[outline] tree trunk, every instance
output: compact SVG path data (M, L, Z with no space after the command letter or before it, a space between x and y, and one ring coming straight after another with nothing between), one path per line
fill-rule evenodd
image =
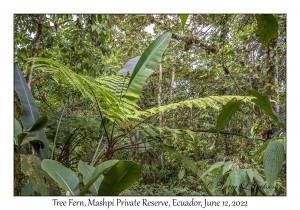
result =
M41 14L39 19L37 31L34 39L33 48L32 57L37 57L39 44L40 44L40 40L42 32L43 24L44 20L46 15L45 14ZM33 60L31 63L30 61L29 69L26 77L27 83L28 86L31 91L32 76L33 74L33 67L35 63Z
M162 106L161 105L161 101L162 87L161 88L162 82L162 65L160 62L159 67L159 76L158 91L158 107ZM161 163L163 169L164 167L164 151L162 148L161 153ZM162 114L160 111L159 116L159 126L162 126L163 125L162 118Z
M14 146L14 196L20 196L21 194L21 190L23 182L24 177L25 177L21 169L21 163L20 152L20 148L16 148L18 147L15 145Z

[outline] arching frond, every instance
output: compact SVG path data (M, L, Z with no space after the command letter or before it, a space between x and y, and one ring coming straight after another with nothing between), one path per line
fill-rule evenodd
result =
M93 102L98 104L102 111L104 116L113 121L120 122L124 121L131 118L137 118L139 117L133 114L137 111L137 105L129 100L123 99L121 100L118 96L121 90L117 90L117 82L123 80L122 76L117 76L108 80L108 78L104 79L100 82L93 78L77 74L67 67L54 61L48 59L42 58L35 58L30 60L36 61L35 68L38 69L43 70L51 74L54 80L59 83L66 83L71 85L75 89L79 90L83 96L92 100ZM116 95L111 91L117 91L117 95ZM104 81L106 81L106 85L103 85Z
M225 104L232 99L235 98L238 100L242 100L242 101L247 103L250 102L253 97L245 96L234 96L226 95L224 96L210 96L208 97L189 100L182 101L177 103L174 103L158 107L151 108L144 111L140 111L136 114L141 115L143 115L147 117L151 116L157 113L172 110L179 109L177 108L190 107L188 108L197 107L203 109L205 109L209 107L218 110L222 107L219 106Z

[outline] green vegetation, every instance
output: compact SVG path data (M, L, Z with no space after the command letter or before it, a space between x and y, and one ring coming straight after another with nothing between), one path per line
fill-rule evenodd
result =
M14 76L14 168L15 172L14 195L173 195L286 195L286 16L277 14L259 15L218 14L212 15L199 14L195 15L96 15L14 14L14 47L15 55Z

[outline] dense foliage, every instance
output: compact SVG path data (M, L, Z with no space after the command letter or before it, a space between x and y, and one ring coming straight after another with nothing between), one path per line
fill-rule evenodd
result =
M14 101L15 195L226 195L286 195L286 124L286 15L197 14L193 15L98 15L70 14L66 15L44 14L24 15L14 14L14 50L15 54L14 79L15 94Z

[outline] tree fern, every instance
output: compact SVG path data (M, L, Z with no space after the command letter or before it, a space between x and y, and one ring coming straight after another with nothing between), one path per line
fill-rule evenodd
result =
M77 74L70 69L68 67L48 59L40 58L29 59L34 60L38 63L35 64L35 68L45 71L50 74L51 74L54 80L59 83L66 83L71 85L75 89L81 92L83 96L92 100L93 102L98 104L105 117L113 121L120 122L127 120L131 118L138 118L135 114L137 105L126 99L120 100L117 94L120 94L120 90L117 90L117 82L123 79L124 81L124 77L118 76L114 77L95 80L95 79L90 77L84 76Z

